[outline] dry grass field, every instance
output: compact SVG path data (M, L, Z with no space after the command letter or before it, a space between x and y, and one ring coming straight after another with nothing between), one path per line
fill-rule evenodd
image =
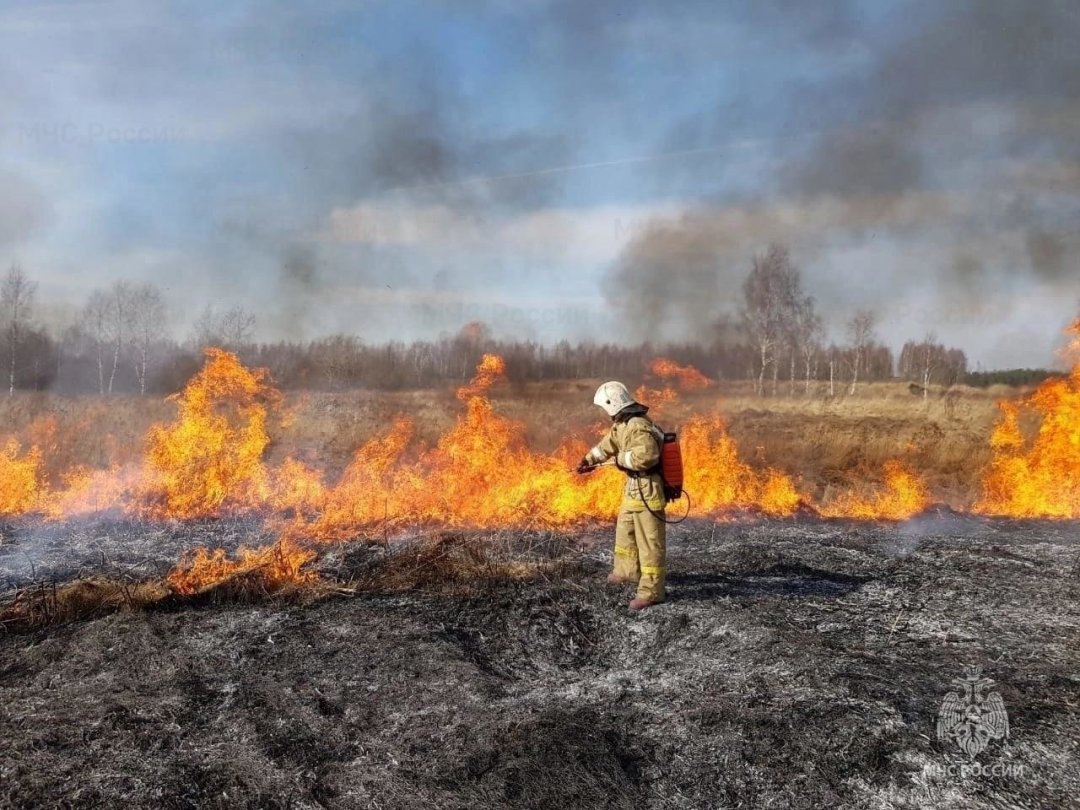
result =
M604 586L611 559L611 523L443 525L420 521L371 532L355 527L309 547L288 543L278 513L226 509L192 518L112 510L50 519L29 511L0 521L0 807L659 807L1027 808L1065 806L1076 793L1078 569L1076 520L1018 520L929 509L902 520L850 519L802 508L781 518L734 509L717 522L704 510L669 531L669 602L634 616L625 609L631 590ZM755 396L749 384L720 384L659 404L654 415L668 430L720 412L747 463L788 473L813 506L881 482L885 463L899 458L926 482L933 500L964 510L980 489L999 401L1024 392L960 390L918 398L900 384L863 386L855 396ZM412 417L419 442L431 445L454 428L466 406L450 388L403 393L290 393L271 414L265 464L275 470L292 456L335 480L361 447L403 414ZM140 462L153 423L174 423L178 403L157 399L17 397L0 402L3 431L38 449L51 485L77 463L103 468ZM588 440L605 427L591 400L596 380L546 384L499 383L469 403L469 414L495 412L522 423L529 447L548 454L568 436ZM984 668L1007 704L1011 733L980 754L979 766L1007 768L1003 776L960 770L972 764L953 740L934 735L942 699L967 666ZM197 578L173 579L203 547L217 549ZM200 451L218 435L211 430L194 437ZM734 463L711 449L703 462ZM490 487L472 498L481 503L499 493Z
M724 414L742 457L753 466L775 468L793 476L800 490L819 502L827 502L833 492L879 482L885 461L903 459L924 478L935 501L961 509L977 495L981 474L989 458L988 436L999 413L997 401L1019 397L1024 391L999 386L988 390L960 387L922 397L912 394L905 383L866 384L853 396L795 395L756 396L750 383L723 383L654 407L654 416L666 429L677 429L692 415ZM344 393L294 392L285 395L285 417L271 426L270 462L291 456L326 472L331 478L345 467L357 447L386 428L396 415L412 416L419 440L433 444L452 424L463 408L450 387L443 389L402 392L355 391ZM151 423L169 421L175 414L175 404L161 398L22 396L0 399L0 432L42 449L47 473L54 481L75 464L103 467L135 461L144 450L144 438ZM530 447L547 453L569 436L589 440L605 427L590 399L598 381L584 380L553 383L499 384L490 393L498 412L524 423Z

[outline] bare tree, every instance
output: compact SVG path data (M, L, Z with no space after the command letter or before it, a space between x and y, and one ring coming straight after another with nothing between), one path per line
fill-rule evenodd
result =
M848 395L855 395L857 386L859 371L865 360L867 348L873 339L874 328L876 323L876 315L870 310L861 310L852 317L847 326L848 334L852 344L853 353L852 362L852 380Z
M931 332L920 342L907 341L901 349L899 361L899 375L914 384L912 392L922 394L924 398L928 398L930 385L936 383L947 388L963 381L967 368L967 358L962 350L947 347L938 342L936 335Z
M922 351L922 376L923 398L927 399L929 395L929 389L931 378L934 372L936 364L936 360L944 353L944 348L938 346L936 335L932 332L927 334L923 342ZM941 351L937 351L940 347Z
M829 352L829 398L835 397L835 377L836 355L836 348L834 345L830 345Z
M131 314L132 287L127 281L117 281L110 288L107 294L108 305L106 322L106 326L113 353L111 369L108 382L107 391L110 395L113 392L116 375L128 336Z
M84 306L80 316L80 330L90 341L93 345L98 374L99 394L103 396L105 392L105 351L109 341L110 305L110 298L104 290L94 290Z
M256 322L255 316L238 305L220 313L209 304L194 324L195 340L199 347L220 346L234 349L251 342L253 338Z
M765 256L754 256L752 268L743 285L743 307L741 315L744 328L758 355L757 394L763 394L766 371L771 367L773 378L773 393L775 394L778 375L779 358L776 353L789 333L799 289L798 271L792 266L788 249L774 243L768 249Z
M147 371L153 349L159 342L164 334L166 310L164 299L159 289L151 284L140 284L131 288L129 302L129 320L134 367L141 395L146 394Z
M219 342L217 331L217 315L212 305L208 304L193 324L193 341L199 349Z
M18 264L12 264L0 288L0 316L9 351L9 396L14 395L19 350L24 334L28 327L37 285L28 278Z
M230 307L223 315L221 321L221 332L225 346L239 347L251 342L254 338L256 323L256 317L241 306Z
M824 333L823 322L816 310L816 301L811 295L800 296L796 302L793 321L794 329L794 344L802 359L804 367L805 394L809 396L811 385L812 368L814 364L814 360L821 351L821 343ZM793 349L793 359L796 354Z

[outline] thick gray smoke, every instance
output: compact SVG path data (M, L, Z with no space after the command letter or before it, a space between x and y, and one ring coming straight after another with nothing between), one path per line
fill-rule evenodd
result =
M738 261L743 245L717 225L708 214L688 213L677 220L648 222L633 238L614 269L615 283L608 286L608 300L621 314L620 326L626 335L639 340L710 338L718 314L734 305L741 292L743 269Z
M811 137L764 139L770 170L759 174L754 205L742 199L709 199L688 217L647 226L629 243L609 272L609 297L636 338L653 329L637 310L643 301L662 297L660 332L700 334L728 300L723 292L748 270L751 256L773 240L786 241L806 271L806 285L838 313L868 304L892 307L910 297L910 307L961 318L981 315L1009 289L1016 293L1053 288L1080 296L1080 233L1076 231L1080 117L1080 6L1068 1L1026 2L970 0L952 3L906 3L871 22L851 4L832 4L827 18L804 8L815 4L763 4L758 13L785 24L820 43L821 75L770 98L746 98L737 108L681 121L668 145L689 136L696 145L729 137L746 118L769 119L769 105L782 109L783 130ZM864 263L880 243L911 245L910 272L873 271L873 283L851 283L852 266L835 261L836 253L865 251Z

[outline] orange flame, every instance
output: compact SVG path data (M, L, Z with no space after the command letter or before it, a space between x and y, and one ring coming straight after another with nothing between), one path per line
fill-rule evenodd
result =
M0 515L13 515L22 514L33 509L41 495L40 484L42 459L40 451L34 446L24 455L20 455L20 444L14 439L9 439L0 452Z
M431 448L415 445L412 422L402 417L356 451L352 462L336 484L325 484L322 473L290 458L274 468L265 464L269 418L287 416L265 370L248 370L229 352L211 348L204 367L174 399L179 411L173 423L153 426L147 438L148 454L143 464L102 470L73 468L62 476L63 486L51 491L46 487L41 454L36 446L23 455L13 441L0 454L0 514L37 510L54 519L118 507L139 514L183 519L219 515L228 511L263 509L288 523L284 537L326 541L348 539L375 527L421 525L484 527L541 525L560 526L613 515L621 498L618 473L608 469L583 479L571 472L587 444L570 440L551 455L529 449L523 424L498 414L487 394L505 375L505 361L496 355L484 355L472 380L456 392L465 409L452 428ZM1019 514L1076 515L1075 456L1070 455L1080 403L1080 371L1070 380L1046 384L1031 401L1055 417L1045 421L1039 442L1029 455L1022 454L1017 412L1008 406L993 440L1001 455L987 482L987 493L1008 492L1013 499L1058 497L1054 505L1022 510L1015 505L995 509ZM771 515L792 515L804 501L790 477L775 469L756 470L742 460L722 416L691 418L681 433L688 491L696 514L715 515L749 509ZM901 519L925 508L926 488L914 474L897 464L886 468L886 490L873 496L843 495L822 511L831 516ZM711 384L699 371L661 358L650 364L650 373L683 387L696 388ZM55 425L43 421L33 429L46 444L56 434ZM1057 497L1052 484L1066 482ZM201 558L195 562L205 568L213 561Z
M929 498L925 484L919 476L898 461L892 460L884 464L885 486L881 491L867 495L852 493L844 493L829 504L819 509L820 513L827 517L847 518L863 520L881 520L900 521L907 520L926 510L929 504Z
M467 410L432 449L407 456L413 430L411 421L399 418L385 435L368 442L358 450L340 482L329 491L318 519L305 529L313 536L325 539L338 539L384 521L402 524L486 527L498 526L561 525L614 512L619 494L611 491L609 475L596 475L582 481L571 470L585 448L568 445L552 456L534 453L527 447L524 424L498 415L485 393L503 377L505 367L501 357L485 355L472 381L457 391Z
M303 585L316 579L317 575L304 567L316 557L315 551L301 547L289 539L283 539L270 545L257 549L241 548L236 559L230 559L223 549L208 550L200 547L189 558L178 565L166 576L166 582L173 592L182 595L191 595L229 580L245 575L256 577L260 588L272 592L288 585Z
M1044 381L1029 397L1019 402L999 402L1002 415L989 440L993 456L983 481L982 496L974 509L985 514L1018 517L1040 517L1066 519L1080 518L1080 319L1070 326L1068 333L1074 336L1066 353L1078 359L1067 378ZM1026 418L1039 420L1037 430L1031 438L1025 437L1023 425Z
M713 514L733 509L756 510L766 514L780 516L793 514L801 500L792 481L784 473L770 469L758 474L739 458L736 444L727 431L726 422L718 415L709 419L694 417L683 428L680 438L686 472L685 489L692 495L695 511L706 514Z
M304 532L310 536L325 540L343 539L364 527L388 518L390 506L389 493L395 489L395 479L406 485L404 474L394 472L395 465L399 465L413 435L413 425L410 419L398 418L386 435L370 440L359 448L338 484L327 492L316 519Z
M639 402L646 403L655 411L665 405L678 400L679 392L698 390L710 386L713 382L693 366L682 366L667 358L657 358L650 362L646 376L658 379L664 386L660 388L652 388L645 382L635 391L634 398Z
M322 472L289 457L276 466L266 462L271 422L287 416L265 370L248 370L231 353L211 348L204 366L174 399L179 409L175 421L151 428L144 462L102 470L74 467L61 474L44 462L60 452L56 419L43 418L29 425L27 449L13 438L0 446L0 516L36 512L55 518L119 507L141 515L186 519L213 516L236 510L265 510L283 529L278 541L264 548L242 549L233 556L221 550L197 550L169 574L168 583L176 593L194 593L235 576L248 576L266 590L308 582L315 576L307 567L316 555L311 543L350 540L373 530L407 526L490 527L566 526L592 519L610 518L619 507L622 477L610 468L581 478L572 469L587 447L585 441L568 441L551 455L529 448L524 424L501 415L488 396L505 377L507 365L498 355L484 355L472 380L456 392L463 407L453 426L432 447L417 443L412 421L401 417L356 450L350 465L336 482L325 481ZM1022 402L1000 402L1001 416L989 441L993 454L975 512L1016 517L1080 518L1080 361L1066 378L1047 380ZM742 510L786 517L806 503L793 480L780 470L755 468L741 458L724 418L692 416L680 431L687 482L695 515L721 516ZM868 520L905 520L925 510L930 501L925 481L900 461L885 464L883 487L846 492L817 509L824 516ZM661 358L650 364L650 374L666 383L663 397L712 384L701 372ZM1080 358L1080 320L1071 327L1072 349Z
M674 384L678 390L687 391L702 389L712 385L712 381L693 366L682 366L671 360L664 358L657 358L650 363L649 370L652 375L664 381Z
M267 499L268 480L262 458L269 441L266 427L268 408L277 405L281 396L271 387L265 370L248 370L232 353L212 348L206 350L207 363L175 398L179 406L179 415L173 425L152 427L148 440L147 462L151 475L148 494L153 502L152 511L162 517L191 518L216 514L224 506L238 501L249 505Z
M102 512L118 507L128 499L141 481L141 476L136 472L126 472L115 466L107 470L97 470L81 466L69 470L63 476L64 487L52 492L43 500L42 511L48 517L55 520Z
M287 458L282 464L271 472L269 503L273 511L281 513L310 514L322 508L326 498L326 490L321 473L292 458Z
M248 575L266 589L307 582L314 576L306 567L316 555L307 543L346 540L377 527L430 525L472 527L564 526L585 520L613 516L621 499L621 475L609 468L582 479L572 469L588 445L570 440L551 455L530 450L523 423L499 415L487 394L505 377L505 361L496 355L484 355L472 380L456 392L465 409L434 447L415 446L412 421L402 418L359 448L339 481L328 486L321 472L290 458L274 468L265 463L270 417L282 418L281 398L264 370L247 370L232 353L209 348L204 366L174 399L179 409L175 421L150 429L144 464L98 471L75 467L64 476L64 487L50 493L45 486L41 455L36 446L23 455L13 440L0 453L0 515L38 509L52 518L121 506L138 514L185 519L218 515L231 510L267 509L277 519L288 520L278 542L261 549L241 549L234 557L221 550L198 550L169 573L168 582L175 593L192 594L229 578ZM772 468L757 472L742 460L721 416L691 418L681 433L688 491L693 495L696 514L719 515L735 510L754 510L771 515L791 515L803 501L790 477ZM1080 412L1080 371L1068 383L1047 384L1032 399L1033 405L1054 417L1043 422L1046 437L1059 455L1042 453L1047 471L1022 456L1025 470L1044 484L1071 462L1075 482L1076 415ZM869 497L844 495L823 512L827 515L877 519L904 519L926 508L926 489L915 475L896 463L886 466L886 490ZM699 371L660 359L649 365L652 375L689 391L711 384ZM994 445L1011 454L1001 468L1014 469L1021 448L1017 415L1007 411ZM34 430L44 442L55 436L55 426L43 422ZM1070 505L1051 514L1076 514L1075 483ZM1071 440L1072 456L1058 445Z

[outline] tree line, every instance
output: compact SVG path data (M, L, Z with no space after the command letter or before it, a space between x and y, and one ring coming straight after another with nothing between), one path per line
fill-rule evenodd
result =
M750 270L743 284L741 308L735 321L721 321L720 328L730 334L728 340L745 343L754 349L749 376L755 380L758 394L779 394L782 380L786 378L789 392L794 393L799 386L808 394L814 384L827 379L829 395L836 395L839 385L854 395L861 380L878 381L898 377L921 385L925 392L931 385L948 386L963 382L967 371L967 359L963 350L944 347L930 334L920 341L908 341L903 347L897 364L891 350L879 341L875 332L877 317L871 309L854 312L844 326L846 342L840 345L825 342L824 320L818 312L815 298L804 291L801 273L792 261L789 250L782 245L772 244L763 255L753 257Z
M468 380L482 352L497 352L505 358L511 379L521 381L596 378L640 379L649 361L660 355L695 367L717 379L752 380L761 395L855 394L860 383L901 378L924 388L962 383L968 374L965 352L940 344L933 335L905 343L898 358L875 335L876 317L872 311L856 311L845 324L841 341L827 340L824 321L786 247L774 245L751 261L737 314L717 319L712 335L697 343L625 345L589 342L545 344L533 341L495 339L485 324L467 324L459 333L432 340L371 344L354 335L335 335L305 342L268 342L256 340L256 316L239 306L221 310L208 306L193 323L188 337L181 341L167 335L167 306L161 291L153 284L119 281L91 293L76 317L62 329L46 329L37 318L37 286L18 264L10 268L0 285L0 345L10 395L17 390L49 390L70 394L158 394L177 390L201 364L201 349L215 344L235 351L245 363L267 368L282 388L333 390L364 388L387 390L423 388Z

